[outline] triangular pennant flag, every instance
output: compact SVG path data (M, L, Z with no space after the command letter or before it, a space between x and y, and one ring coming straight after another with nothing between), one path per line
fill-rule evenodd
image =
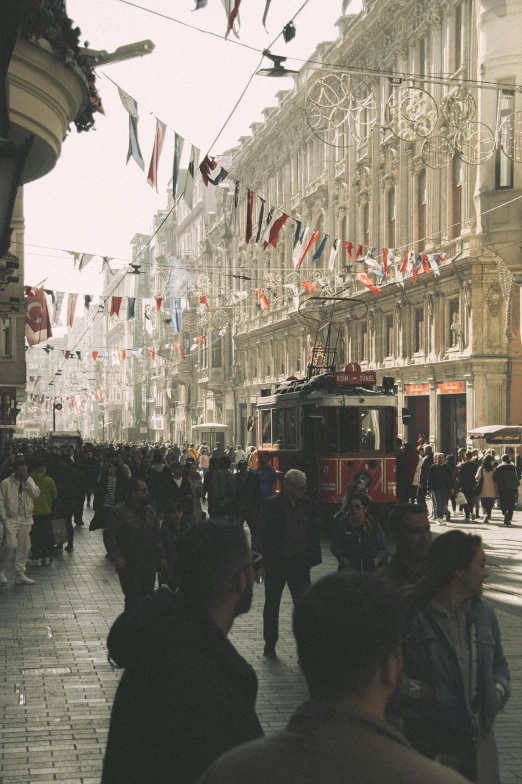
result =
M197 344L201 344L205 341L206 337L206 335L201 335L203 336L198 337L196 341Z
M80 258L78 270L80 272L89 264L93 257L93 254L88 254L82 253Z
M77 300L79 295L75 293L69 293L67 308L67 321L66 323L68 327L72 327L73 325L74 318Z
M155 300L156 306L156 310L159 311L161 309L163 300L163 297L156 297Z
M313 295L313 291L315 290L319 290L319 286L318 286L314 283L308 280L304 281L301 281L301 285L305 288L309 296L312 297Z
M354 246L353 242L346 241L343 244L346 250L349 261L352 257L352 253Z
M325 248L329 235L325 234L314 254L312 258L312 264L316 264L321 258L324 252Z
M238 234L239 206L240 182L236 180L235 182L233 202L232 227L233 234Z
M174 137L174 154L173 163L172 186L172 196L174 200L176 197L177 185L179 176L180 164L184 143L184 139L175 132Z
M210 172L216 168L217 164L214 157L206 155L203 159L199 167L205 187L208 187L209 178Z
M241 2L241 0L224 0L225 9L227 10L227 29L225 35L226 40L231 31L234 32L235 37L239 37L234 26L234 24L238 15ZM230 12L228 12L228 8L230 8ZM233 6L231 7L233 1Z
M256 239L256 243L259 243L260 239L261 239L265 208L266 200L259 196L261 203L259 211L257 229Z
M152 359L152 361L155 361L155 350L153 346L152 347L148 347L148 350Z
M185 201L190 210L193 208L194 196L195 174L199 163L200 150L193 145L192 144L190 158L187 171L184 195Z
M259 295L260 301L260 305L262 311L267 310L271 311L272 309L263 289L253 289L253 291Z
M137 102L120 88L118 86L118 91L123 105L129 114L129 144L127 156L127 164L131 157L135 160L139 167L144 171L145 165L138 141L138 123L139 119Z
M69 350L65 350L64 355L66 360L69 359L70 355L71 355L71 351Z
M204 296L200 296L199 300L200 304L204 305L207 311L210 312L210 310L211 310L206 297Z
M132 349L131 352L137 359L141 359L142 357L142 349Z
M88 311L93 298L92 297L91 295L84 295L84 309Z
M389 263L391 263L394 257L395 253L395 249L391 248L382 248L382 252L383 264L386 277L389 277Z
M98 357L99 353L98 351L93 351L92 353L92 357L93 361L96 361Z
M228 175L228 171L221 166L219 173L213 178L208 177L209 182L213 185L216 186L218 185L226 179Z
M109 316L111 317L114 315L118 316L120 309L123 297L119 297L113 296L111 299L111 303Z
M420 254L421 258L421 262L422 268L424 273L429 273L431 268L430 267L429 258L427 254L423 253Z
M80 252L68 251L66 252L73 256L73 270L75 270L76 266L80 259L82 255Z
M253 214L254 196L254 192L248 189L247 196L247 203L246 226L246 234L245 238L246 244L250 244L249 243L252 237L253 231Z
M302 232L299 238L295 242L293 252L293 263L294 269L298 269L301 266L303 253L303 249L306 245L311 232L310 228L306 227Z
M158 166L162 151L166 133L166 125L157 118L156 123L155 139L149 169L147 183L158 192Z
M357 246L355 255L354 260L357 261L364 253L364 247L362 244L358 244Z
M55 294L54 290L50 290L44 289L45 293L50 297L51 301L51 302L54 306L55 300Z
M174 345L178 350L179 353L182 359L185 357L185 354L184 354L181 342L175 342Z
M429 258L430 266L435 275L438 276L441 274L439 269L440 263L445 259L439 254L432 254Z
M296 226L294 236L293 244L293 248L295 248L298 242L300 242L302 238L302 222L298 220L296 220Z
M101 273L108 272L113 277L115 273L112 270L109 263L112 259L113 258L105 256L103 257L102 258L102 266Z
M338 252L339 240L334 238L330 254L328 266L329 271L332 272L335 266L335 262Z
M288 219L289 215L283 213L277 218L272 220L270 225L265 233L266 237L268 233L268 239L264 243L264 249L265 251L270 244L275 248L277 247L277 241L279 233L282 228L285 224Z
M125 361L127 357L127 353L125 349L120 349L121 357L122 361Z
M136 298L134 297L128 297L127 300L127 320L129 320L135 317L135 306Z
M76 351L76 356L77 354L78 361L81 361L82 357L81 355L81 351Z
M298 264L297 268L300 267L309 250L315 242L320 234L320 230L314 230L312 233Z
M357 273L355 277L365 286L375 294L380 295L382 290L376 286L365 272Z

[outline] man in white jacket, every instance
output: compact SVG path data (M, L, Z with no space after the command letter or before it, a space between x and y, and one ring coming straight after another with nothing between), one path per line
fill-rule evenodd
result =
M40 490L29 475L23 457L15 460L13 474L0 483L0 545L0 585L5 585L8 581L4 570L11 552L16 549L15 563L17 584L32 585L36 582L25 575L26 563L30 546L30 533L33 523L33 500L40 495Z

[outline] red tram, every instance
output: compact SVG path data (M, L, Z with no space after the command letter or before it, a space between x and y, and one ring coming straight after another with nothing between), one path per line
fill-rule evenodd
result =
M397 399L393 391L393 379L384 379L383 387L376 388L375 372L361 372L358 366L349 364L343 372L325 372L305 380L291 379L278 385L273 394L262 395L257 401L258 415L259 448L269 453L280 480L290 468L299 468L307 474L308 494L322 505L342 504L347 486L354 481L363 481L367 486L372 500L379 503L396 502Z

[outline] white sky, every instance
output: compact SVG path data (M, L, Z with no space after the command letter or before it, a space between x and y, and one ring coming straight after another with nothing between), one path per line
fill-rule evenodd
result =
M53 251L29 246L34 244L130 259L130 240L136 232L149 233L154 211L166 206L166 187L171 174L173 151L173 128L186 139L184 161L191 142L206 152L259 61L260 54L195 31L113 0L67 0L68 13L82 29L82 41L88 40L91 48L113 51L118 46L149 38L157 45L152 55L100 68L98 74L106 73L140 103L139 141L145 162L145 174L132 159L125 165L128 142L128 116L119 99L117 88L101 76L97 82L107 116L96 115L95 131L78 134L74 126L63 145L61 157L51 174L25 187L26 251L26 283L33 286L47 276L46 288L84 293L101 292L101 262L95 259L83 273L72 272L72 262ZM272 50L277 54L308 58L319 42L336 39L337 29L334 24L341 14L341 0L311 0L295 21L297 36L289 45L281 38ZM239 136L250 134L249 124L262 120L261 109L276 104L275 92L293 87L293 80L255 77L246 95L212 152L216 154L236 144ZM261 23L265 0L242 0L240 41L264 49L300 7L302 0L272 0L265 33ZM227 24L221 0L209 0L207 8L192 12L193 0L136 0L141 4L224 36ZM148 112L152 112L169 126L160 164L158 195L145 182L154 138L155 120ZM288 60L287 66L298 70L301 64ZM358 11L361 3L355 0L349 12Z

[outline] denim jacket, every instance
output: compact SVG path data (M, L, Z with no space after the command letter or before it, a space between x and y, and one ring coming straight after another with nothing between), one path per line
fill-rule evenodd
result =
M428 682L433 689L434 703L418 703L415 709L417 717L432 720L458 730L467 730L470 726L471 718L467 703L463 677L455 650L437 619L437 614L429 605L415 616L404 644L404 671L408 677ZM469 643L472 620L476 618L478 650L478 706L480 725L485 732L491 729L497 713L506 703L510 695L510 673L501 645L499 624L493 607L489 602L481 598L475 598L466 610L467 626L467 638Z

